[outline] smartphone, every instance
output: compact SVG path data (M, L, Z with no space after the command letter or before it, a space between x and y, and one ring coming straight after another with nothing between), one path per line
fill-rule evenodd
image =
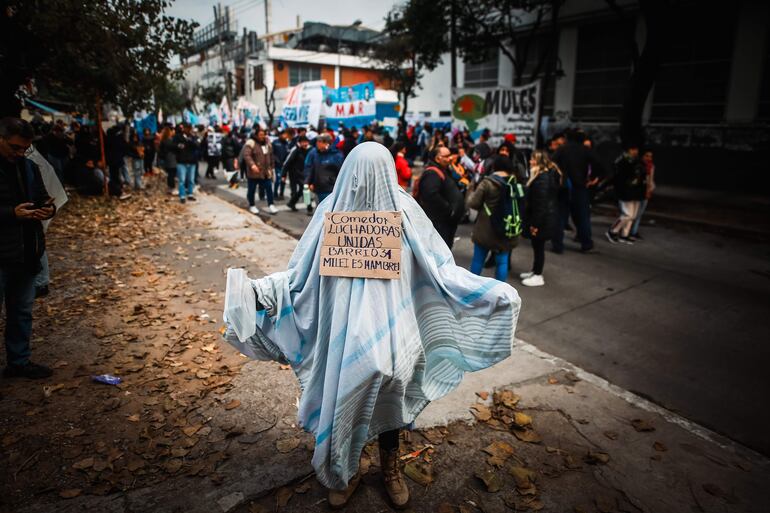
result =
M37 201L34 204L34 208L37 209L44 208L49 206L54 203L54 199L49 197L45 199Z

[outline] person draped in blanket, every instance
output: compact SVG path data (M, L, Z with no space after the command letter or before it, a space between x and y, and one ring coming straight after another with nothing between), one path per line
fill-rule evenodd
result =
M378 437L382 472L387 493L396 508L407 507L409 490L399 467L399 430L409 427L426 405L457 388L465 373L485 369L510 356L521 300L510 284L475 275L456 265L452 254L416 201L397 184L394 159L384 146L368 141L355 147L345 161L331 195L321 202L289 261L288 269L256 280L249 279L243 269L229 269L225 308L226 340L248 357L291 364L302 389L298 412L299 424L315 436L316 443L312 463L319 482L329 489L329 504L336 509L344 506L360 483L359 459L366 443ZM320 276L321 253L325 212L399 211L402 219L400 278L394 280Z

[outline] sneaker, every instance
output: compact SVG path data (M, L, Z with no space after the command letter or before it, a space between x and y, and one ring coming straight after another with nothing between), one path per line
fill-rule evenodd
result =
M542 275L537 275L533 274L533 275L527 278L522 280L522 285L530 287L536 287L545 285L544 279Z
M250 206L248 210L249 210L249 212L255 215L259 214L259 209L255 206Z
M191 201L197 201L197 198L196 197L191 195L191 196L188 197L188 200Z
M7 366L3 371L3 377L9 378L18 377L22 377L30 379L43 379L52 376L53 372L49 367L29 362L23 366L11 365Z
M268 206L268 212L273 215L277 214L278 213L278 209L272 204Z
M534 273L532 272L522 272L524 273L520 273L519 278L523 280L533 276Z
M627 245L633 245L634 243L634 241L629 237L621 237L619 238L619 242L620 242Z
M619 238L617 234L615 234L608 230L605 234L607 239L611 244L615 244L619 242Z
M180 197L180 203L184 204L186 203L186 199L184 197Z
M635 243L640 239L637 236L633 235L629 235L628 240Z

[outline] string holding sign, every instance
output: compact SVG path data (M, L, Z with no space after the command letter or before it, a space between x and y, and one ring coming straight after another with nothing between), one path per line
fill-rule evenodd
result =
M320 276L354 277L382 279L400 279L402 221L401 212L375 211L359 211L357 212L329 212L325 213L321 254Z

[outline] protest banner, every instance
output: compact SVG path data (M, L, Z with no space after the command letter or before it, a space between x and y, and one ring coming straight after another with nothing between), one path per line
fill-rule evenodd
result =
M361 127L369 124L376 118L375 86L373 81L337 88L324 87L323 97L324 101L322 110L327 122L327 126L336 127L339 123L343 123L345 127Z
M282 116L285 123L291 127L307 127L310 125L317 127L321 112L321 108L326 81L324 80L304 82L292 88L289 92L282 110Z
M369 211L357 212L327 212L324 219L323 238L320 259L320 276L352 277L386 279L400 279L402 221L401 212Z
M462 129L467 127L471 132L476 133L488 128L493 135L516 134L516 147L535 149L540 112L540 81L536 81L519 87L461 88L453 89L453 100L452 121L453 127Z

